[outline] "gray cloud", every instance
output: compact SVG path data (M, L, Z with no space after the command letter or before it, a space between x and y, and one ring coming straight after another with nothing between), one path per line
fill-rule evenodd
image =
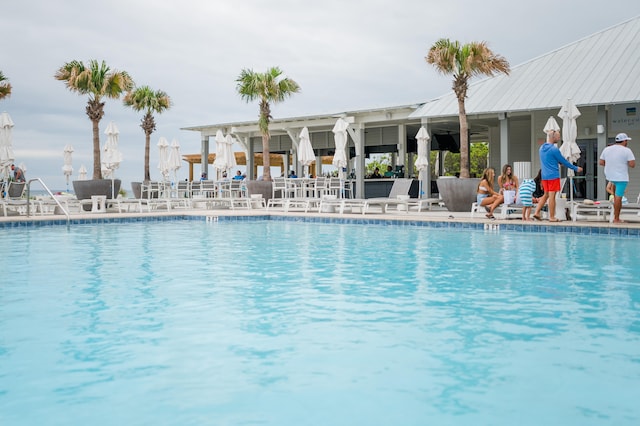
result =
M302 92L273 109L276 116L299 116L422 102L450 91L450 78L439 75L423 61L429 46L441 36L462 41L487 40L493 50L505 56L513 66L637 15L640 10L636 0L611 0L605 8L592 7L579 0L524 2L493 0L478 2L455 0L444 2L409 0L356 2L329 0L320 2L237 0L130 1L109 0L94 4L79 1L53 2L37 0L5 4L0 19L0 34L5 41L0 56L0 68L13 84L13 97L0 103L0 110L9 112L15 122L14 143L17 163L25 162L29 177L41 177L52 189L65 189L62 150L67 143L74 145L74 170L83 164L91 170L91 125L84 112L87 99L72 93L52 77L58 67L70 60L104 59L113 69L129 71L137 83L166 91L174 100L172 109L156 117L157 131L152 135L151 176L158 179L156 146L159 136L180 140L183 153L199 153L199 134L178 130L183 127L221 122L254 120L257 115L257 105L244 103L235 92L235 79L243 67L261 70L276 65L302 86ZM100 134L113 119L121 131L120 146L125 158L116 174L126 183L143 177L144 134L139 126L142 115L122 106L120 101L107 101ZM187 176L186 166L181 169L181 179Z

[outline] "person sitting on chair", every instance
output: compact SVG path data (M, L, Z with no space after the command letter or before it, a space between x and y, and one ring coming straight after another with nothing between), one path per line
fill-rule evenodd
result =
M26 181L23 170L19 167L18 167L13 164L12 163L11 168L14 174L14 181L17 182L24 182Z
M488 168L484 170L482 178L477 189L477 202L478 206L484 206L487 211L486 217L490 219L494 219L493 211L501 204L505 201L503 195L494 190L494 186L495 170L492 168Z
M519 182L517 176L513 175L512 166L508 164L504 164L502 171L502 174L498 177L498 181L499 191L504 197L506 204L510 204L514 203L516 198L516 194L518 190Z

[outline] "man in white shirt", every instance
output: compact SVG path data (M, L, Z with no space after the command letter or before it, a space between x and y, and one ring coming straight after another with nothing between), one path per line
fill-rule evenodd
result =
M615 184L614 203L614 223L621 223L620 216L620 212L622 204L622 198L626 189L629 179L628 167L635 168L635 158L633 152L627 147L628 141L632 139L625 133L619 133L615 138L615 143L605 148L601 154L599 164L604 167L605 178Z

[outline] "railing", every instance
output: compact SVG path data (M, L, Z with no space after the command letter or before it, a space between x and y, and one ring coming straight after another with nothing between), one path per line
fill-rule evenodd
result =
M31 183L35 181L39 182L46 191L60 208L65 215L67 219L67 225L70 221L70 214L63 206L60 202L53 194L43 181L39 178L34 178L27 181L26 192L27 203L26 216L29 217L30 215L30 191Z

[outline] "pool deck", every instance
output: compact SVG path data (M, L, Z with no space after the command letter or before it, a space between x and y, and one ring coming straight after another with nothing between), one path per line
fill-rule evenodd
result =
M267 216L278 219L332 221L341 222L362 223L409 223L429 226L494 229L510 229L537 232L571 232L583 234L604 234L640 236L640 216L633 213L620 215L626 223L614 224L596 217L582 218L574 222L569 220L555 223L547 221L539 221L523 222L516 213L508 219L487 219L481 214L476 214L473 218L469 212L450 212L443 208L435 208L431 211L411 212L394 211L385 213L368 213L364 215L358 212L344 214L295 211L285 212L281 209L239 209L217 208L213 209L195 208L182 208L170 210L158 209L149 212L125 212L109 211L105 213L71 213L70 218L73 223L79 223L98 221L138 220L146 218L164 218L189 216L211 218L215 220L222 218L246 220L250 217ZM66 221L66 216L57 214L33 215L29 216L13 214L7 217L0 215L0 227L19 227L33 225L58 224Z

